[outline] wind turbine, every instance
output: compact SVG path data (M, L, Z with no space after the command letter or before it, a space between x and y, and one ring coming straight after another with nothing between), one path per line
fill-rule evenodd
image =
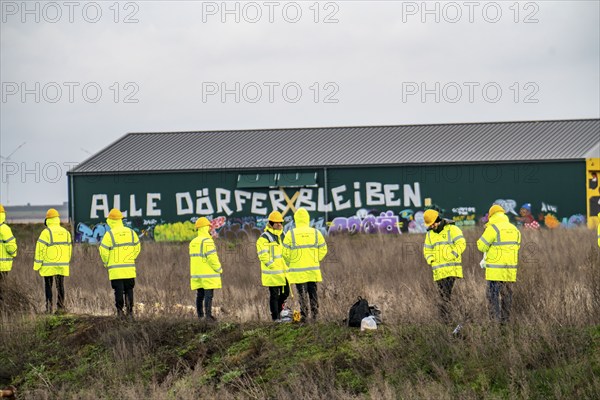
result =
M5 160L6 161L11 161L11 156L13 156L20 148L26 144L26 142L24 142L21 144L12 151L9 155L5 157L0 155L0 158ZM10 204L9 197L9 176L7 173L6 178L6 204Z

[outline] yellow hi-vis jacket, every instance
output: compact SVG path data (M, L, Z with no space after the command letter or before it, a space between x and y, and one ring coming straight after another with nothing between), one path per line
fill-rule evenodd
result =
M256 242L256 251L261 264L261 277L262 285L268 287L286 286L286 278L287 266L282 257L282 250L283 236L281 230L275 230L268 226Z
M597 232L598 245L600 248L600 213L598 213L598 220L599 222Z
M322 282L322 277L320 266L320 261L324 258L327 253L327 246L324 238L320 231L309 226L309 216L307 211L303 208L299 208L294 215L295 224L295 228L288 231L285 236L283 243L283 258L289 268L288 273L288 280L290 284L296 283L317 282Z
M198 236L191 241L189 245L191 290L202 289L218 289L222 287L222 283L221 279L222 269L217 253L216 246L209 232L210 228L209 226L198 228Z
M102 261L108 270L109 280L136 278L136 270L135 261L141 251L141 247L138 235L131 229L124 226L122 220L107 219L107 223L110 228L105 234L100 245L99 250Z
M17 243L15 237L14 237L10 228L5 222L6 218L6 214L4 212L0 212L0 272L6 272L11 271L12 267L13 260L17 255Z
M423 250L426 261L432 268L434 282L449 277L454 277L463 278L462 261L462 254L466 248L466 241L460 228L452 224L446 223L441 232L437 233L430 229L426 235Z
M39 271L40 277L53 276L57 275L70 276L69 264L72 256L72 242L70 232L61 226L59 217L53 217L46 220L47 227L41 233L36 244L33 269Z
M516 282L517 272L518 256L521 240L521 233L514 225L510 223L507 216L503 213L495 213L490 219L483 234L477 242L477 246L480 251L486 253L485 259L486 273L486 280L495 281Z

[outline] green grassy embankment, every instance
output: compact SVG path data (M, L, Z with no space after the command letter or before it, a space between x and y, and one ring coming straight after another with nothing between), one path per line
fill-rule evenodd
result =
M382 326L379 331L363 332L334 323L299 324L231 323L206 324L192 320L162 318L123 322L112 317L55 315L24 318L8 327L3 319L2 354L0 365L0 383L17 385L23 398L48 399L189 399L210 395L220 398L429 398L539 399L560 398L593 399L600 391L600 327L574 328L526 325L466 324L461 338L451 337L448 327L439 324Z
M319 284L320 322L311 325L269 323L268 292L260 283L260 271L254 241L231 242L216 240L223 269L223 289L216 291L214 304L220 323L210 326L194 319L195 293L189 288L189 261L187 243L142 243L135 291L137 321L127 324L114 318L114 297L96 245L75 245L70 277L65 280L67 315L44 315L43 279L32 269L35 243L42 225L16 225L12 228L19 244L19 254L2 288L3 300L0 304L0 385L16 385L20 399L93 399L146 400L215 398L224 399L496 399L597 399L600 389L600 257L595 231L580 229L524 231L517 280L514 289L511 323L501 327L489 321L485 295L486 281L478 261L482 258L475 245L483 227L463 231L468 245L463 257L464 278L455 284L450 315L454 322L467 321L461 338L450 337L453 327L438 323L438 293L422 254L423 235L380 235L328 236L329 253L322 264L323 282ZM343 319L359 294L381 308L385 324L379 331L362 333L337 322ZM297 309L297 299L290 300L290 306Z

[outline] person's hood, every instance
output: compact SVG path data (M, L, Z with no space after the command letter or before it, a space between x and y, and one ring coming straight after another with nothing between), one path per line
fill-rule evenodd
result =
M107 219L107 223L110 228L112 229L116 228L123 227L123 221L120 219L114 220L116 219Z
M272 227L268 225L266 225L264 230L273 234L277 236L280 236L282 234L283 230L276 230Z
M294 219L296 227L305 227L309 226L310 218L308 213L306 209L302 208L299 208L294 215Z
M495 224L503 222L509 222L509 220L507 216L503 213L501 212L497 212L499 213L496 213L489 218L489 222L487 223L494 224Z
M2 212L0 212L0 224L5 222L6 218L6 213Z
M207 237L211 237L210 232L210 226L206 226L198 228L197 236Z
M51 218L46 218L45 223L46 226L55 226L60 225L60 217L53 217Z
M433 231L437 233L441 233L444 229L446 226L455 224L455 222L456 221L443 218L441 218L441 221L438 226L437 229L435 229L431 226L427 227L427 231Z

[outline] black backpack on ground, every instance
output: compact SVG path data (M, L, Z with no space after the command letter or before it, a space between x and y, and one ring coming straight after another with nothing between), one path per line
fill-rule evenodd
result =
M360 327L362 319L371 315L371 311L369 307L368 301L359 296L357 302L353 304L349 311L348 322L348 326L353 327Z

